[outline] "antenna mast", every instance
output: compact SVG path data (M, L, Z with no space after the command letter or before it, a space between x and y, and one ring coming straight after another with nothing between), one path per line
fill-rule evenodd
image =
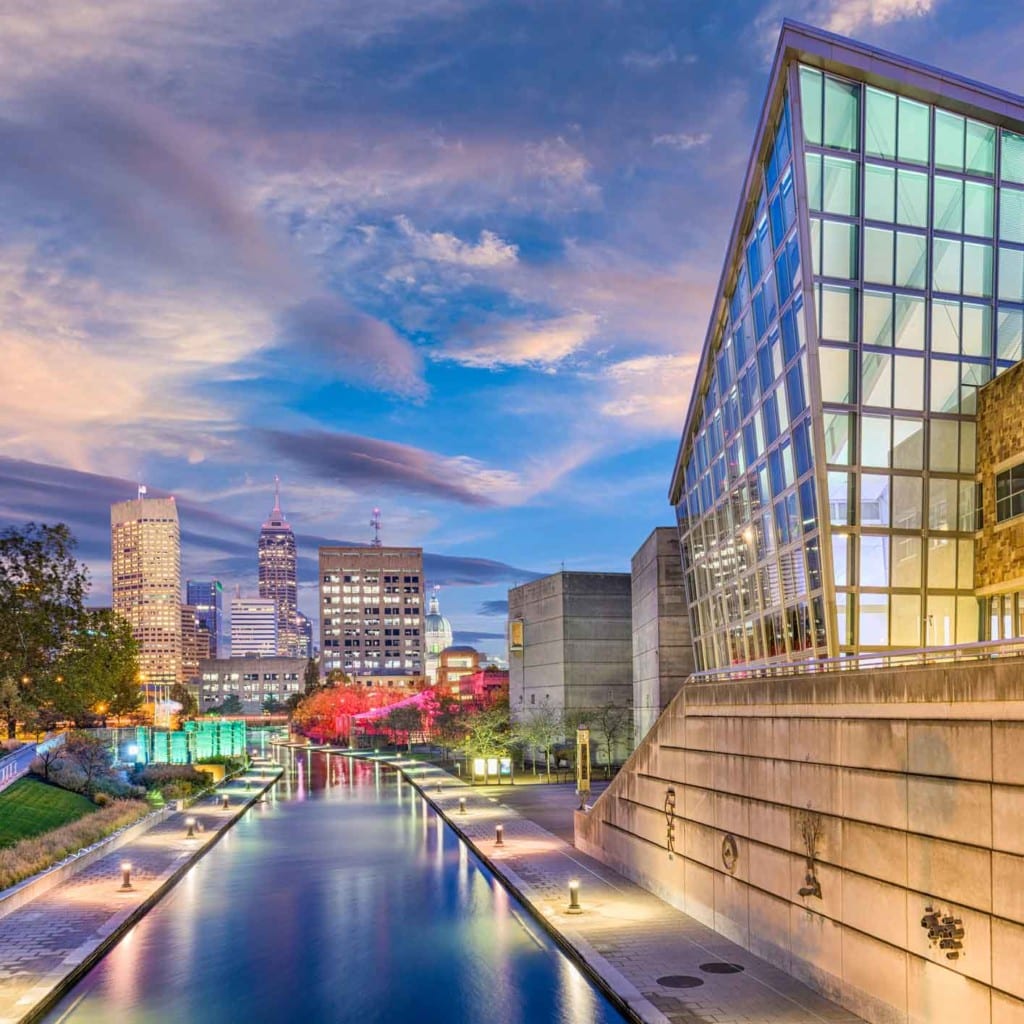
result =
M374 508L370 522L370 525L373 531L373 535L372 546L378 548L382 547L381 534L381 513L379 508Z

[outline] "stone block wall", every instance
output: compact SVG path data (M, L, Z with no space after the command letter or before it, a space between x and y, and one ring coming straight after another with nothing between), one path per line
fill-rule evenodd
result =
M592 810L576 815L577 844L689 914L877 1024L921 1024L945 1019L980 1024L1022 1024L1024 1015L1024 658L997 662L685 686ZM920 922L929 908L962 923L961 949L943 948Z

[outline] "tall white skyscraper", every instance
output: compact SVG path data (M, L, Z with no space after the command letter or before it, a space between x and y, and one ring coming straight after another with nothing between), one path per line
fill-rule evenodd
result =
M275 476L275 503L269 518L263 525L258 539L258 565L259 597L274 600L277 610L277 649L274 653L293 658L298 653L299 639L299 626L297 604L297 546L292 528L285 518L280 505L279 481Z
M235 597L231 603L231 657L241 657L249 655L275 656L278 651L278 607L274 600L267 598L249 598Z
M151 697L164 697L168 688L182 679L181 589L179 520L174 498L148 498L144 487L139 487L139 498L114 504L111 508L112 607L129 622L140 649L140 665L143 687Z

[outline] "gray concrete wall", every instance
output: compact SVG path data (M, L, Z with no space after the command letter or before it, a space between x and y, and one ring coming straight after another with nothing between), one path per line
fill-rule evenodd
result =
M592 811L576 816L577 844L703 922L877 1024L948 1020L976 1024L1021 1024L1024 1015L1024 659L684 686ZM962 922L964 934L958 958L952 961L920 924L928 906Z
M694 656L689 617L683 587L683 577L677 530L673 527L657 527L649 536L632 558L632 637L633 693L635 744L639 743L694 669Z

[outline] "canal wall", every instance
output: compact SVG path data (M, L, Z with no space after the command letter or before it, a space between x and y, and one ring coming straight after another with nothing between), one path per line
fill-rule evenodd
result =
M576 815L576 845L711 928L876 1024L914 1024L945 1019L983 1024L1024 1023L1024 672L1024 658L956 665L809 675L718 683L690 683L677 695L612 784L590 810Z

